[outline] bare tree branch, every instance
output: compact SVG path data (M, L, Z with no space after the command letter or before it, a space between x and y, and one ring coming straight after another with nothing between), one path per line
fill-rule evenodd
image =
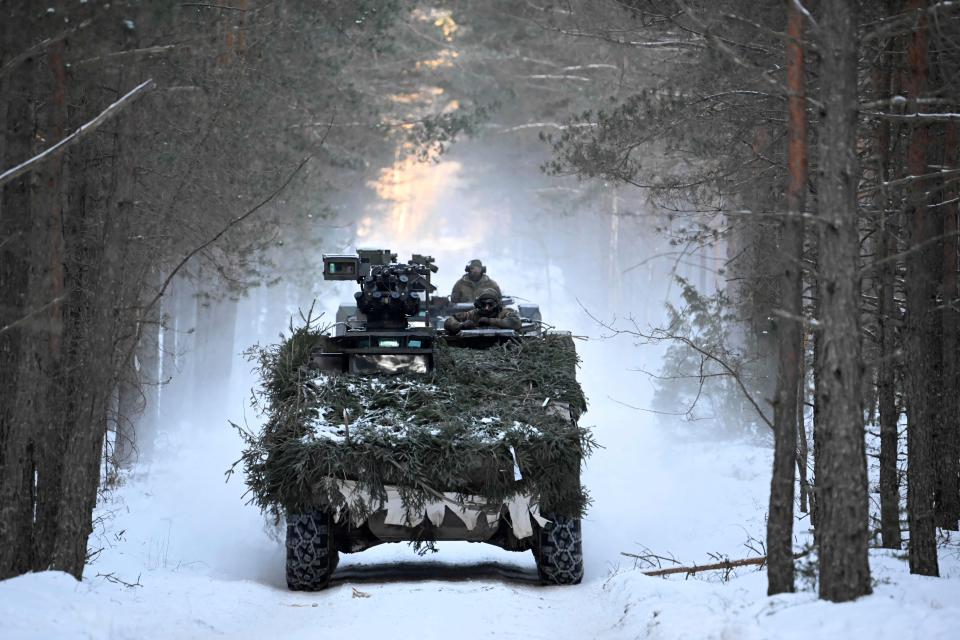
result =
M898 121L905 122L922 122L926 123L953 122L960 121L960 113L909 113L905 114L878 112L862 112L862 115L866 116Z
M0 328L0 335L19 326L34 316L67 298L69 294L67 293L61 295L37 308L30 311L25 315L19 319L12 322Z
M74 33L89 26L92 21L88 19L83 21L75 27L66 30L50 38L45 39L12 58L0 68L0 80L6 77L16 69L20 64L42 52L51 45L63 40Z
M767 559L766 555L761 557L741 559L737 560L725 560L714 564L673 567L642 572L644 575L653 576L663 576L675 574L685 574L689 576L702 571L721 570L729 570L737 567L748 566L762 566L766 564Z
M115 115L143 93L154 86L154 80L148 79L115 102L89 122L83 125L74 132L42 153L0 174L0 187L29 171L36 165L61 153L81 140Z
M949 0L931 4L925 8L907 10L893 16L885 17L870 23L859 25L862 32L860 38L861 44L890 37L913 30L922 13L935 17L938 12L950 13L960 9L960 3Z
M877 259L861 268L858 275L865 275L871 272L877 268L886 264L894 263L925 249L930 246L938 243L945 239L951 238L960 237L960 232L955 232L951 233L937 235L921 242L910 248L884 258Z
M664 340L670 340L682 343L703 357L716 363L733 378L744 397L755 410L757 414L768 427L773 428L773 423L762 410L759 404L745 386L739 373L721 357L717 356L702 348L685 336L675 334L663 329L653 329L652 333L646 334L639 330L619 329L597 318L581 304L583 309L594 322L616 335L628 335L644 339L654 343Z
M234 218L210 238L190 251L170 272L155 295L144 307L144 311L151 309L163 296L170 283L180 270L195 256L216 242L232 228L248 218L270 202L278 195L283 192L301 170L313 156L306 156L281 185L248 211Z
M241 12L246 12L248 9L224 5L205 3L181 3L181 7L187 7L208 8Z
M99 56L83 59L73 63L74 66L86 65L125 58L141 56L154 56L169 53L179 48L184 48L184 45L173 44L171 45L161 45L135 49L124 50L107 53Z

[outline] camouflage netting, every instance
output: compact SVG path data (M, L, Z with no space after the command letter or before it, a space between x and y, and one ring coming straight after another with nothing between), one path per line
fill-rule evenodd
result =
M311 351L325 339L321 332L303 326L282 344L251 349L250 355L258 362L263 382L256 396L267 421L258 434L240 430L246 444L241 461L254 503L273 514L304 511L328 504L344 505L334 479L352 480L376 502L386 498L385 484L398 487L405 509L414 513L439 492L478 497L497 503L520 493L539 499L541 512L577 517L583 514L589 499L579 480L581 462L595 446L589 431L564 418L563 403L567 403L575 419L586 409L586 401L575 376L577 358L572 339L562 336L528 339L480 350L449 347L439 340L435 353L436 368L432 373L371 376L330 375L305 368ZM368 515L371 504L348 504L354 514ZM515 480L514 452L522 478Z

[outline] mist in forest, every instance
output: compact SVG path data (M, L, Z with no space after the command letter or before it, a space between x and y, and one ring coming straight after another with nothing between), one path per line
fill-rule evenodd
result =
M309 623L336 633L438 637L482 609L513 635L624 637L843 637L851 627L876 637L954 637L959 618L957 537L960 508L960 320L958 226L960 23L957 2L804 2L550 0L227 0L215 3L9 1L0 8L0 612L16 637L289 636ZM341 499L320 493L384 479L365 456L356 467L328 455L356 456L350 425L385 426L395 405L380 403L418 390L375 380L377 405L350 402L358 385L340 378L290 380L300 346L328 343L302 326L332 328L339 304L354 304L355 282L324 282L321 257L360 249L433 256L437 294L445 296L475 258L515 303L538 304L546 328L573 335L588 409L575 431L593 455L583 460L575 513L554 499L560 469L573 478L579 449L543 426L561 422L538 391L580 399L566 372L517 387L507 365L493 368L483 416L444 416L428 438L450 434L462 417L477 418L476 438L496 438L497 485L442 479L461 471L463 446L422 479L407 415L376 436L408 438L383 456L404 474L397 490L425 496L439 486L502 497L510 467L533 495L513 495L489 543L385 544L374 519L342 536ZM439 369L434 381L457 378L440 402L459 402L467 367L483 382L485 357L522 359L568 341L546 339L527 348L457 352L464 370ZM310 439L335 432L349 445L331 454ZM415 601L424 590L440 612L424 625ZM523 405L498 434L489 414L509 415L505 398ZM528 447L510 439L529 427L546 444ZM426 340L398 339L393 363ZM527 498L535 536L523 529ZM344 494L352 517L368 515ZM401 495L408 516L422 505ZM261 395L261 371L275 383Z
M308 260L316 264L316 279L299 286L282 278L272 286L253 289L242 300L212 300L207 304L236 307L223 317L236 317L236 326L204 328L213 336L231 336L229 368L222 359L222 339L201 346L191 340L202 328L180 326L182 348L168 382L162 386L155 443L133 468L130 481L144 480L151 490L155 513L176 512L178 523L169 535L162 519L155 523L154 543L172 557L203 557L227 576L255 575L272 584L282 585L282 546L275 542L280 532L251 506L242 504L245 487L239 474L224 484L221 476L239 455L242 443L230 422L255 431L261 420L249 401L259 380L243 353L250 345L277 342L311 310L321 326L334 317L339 303L352 303L355 282L324 282L320 276L322 253L348 253L360 248L390 248L404 262L413 253L433 255L440 271L432 278L440 296L447 294L469 260L480 257L505 294L518 301L539 303L545 323L574 335L581 362L578 376L590 405L580 422L591 427L600 446L586 462L583 480L594 499L584 524L589 574L600 577L620 564L619 551L632 548L639 537L652 544L666 531L659 526L622 527L624 508L639 509L653 499L662 518L669 494L707 485L713 467L693 468L680 484L670 472L669 440L673 434L691 434L683 416L661 415L651 409L664 348L627 335L615 335L613 329L646 329L666 322L665 304L681 304L675 276L717 287L716 274L702 269L695 257L679 261L652 229L659 217L655 207L612 190L592 193L581 183L546 178L539 169L537 150L487 141L464 143L434 163L400 158L367 187L361 207L322 222L331 229ZM343 561L374 562L385 554L408 561L416 557L405 545L386 545ZM500 561L528 563L532 559L485 546L483 553ZM439 561L456 561L456 550L467 543L440 543ZM226 531L244 532L227 542L207 535L210 521ZM644 464L643 485L660 484L656 493L640 487L633 469ZM710 435L712 421L694 424L699 435ZM216 494L192 491L197 486L210 487Z

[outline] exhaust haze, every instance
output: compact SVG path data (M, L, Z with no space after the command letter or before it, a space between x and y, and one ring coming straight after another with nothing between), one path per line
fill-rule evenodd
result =
M200 568L218 577L259 581L284 587L282 532L265 523L255 507L243 504L245 487L240 476L223 483L223 473L238 456L242 443L226 421L254 428L259 420L249 405L250 390L257 382L240 353L251 344L272 342L316 300L316 309L332 320L339 303L352 300L354 283L326 282L319 277L322 252L352 252L358 247L390 248L404 261L414 252L435 256L440 270L434 279L439 294L447 294L469 259L481 258L507 295L539 304L545 322L575 335L582 362L578 377L591 404L581 422L592 427L600 447L586 463L583 479L594 500L583 525L587 581L601 579L618 566L632 566L620 551L637 551L637 543L684 557L702 557L704 533L735 550L745 538L744 529L764 509L750 500L742 513L731 512L727 521L717 522L713 511L696 505L720 503L767 464L748 446L744 470L729 472L711 457L709 447L676 449L669 437L670 423L648 411L654 388L648 373L659 370L660 347L636 346L629 336L612 337L596 320L621 325L630 317L641 327L663 320L664 303L678 292L670 284L674 267L690 278L707 278L669 259L648 259L662 251L651 208L610 189L592 192L584 184L544 177L523 149L465 142L435 163L400 159L370 186L370 203L360 211L329 222L334 231L312 257L318 273L310 291L281 282L282 296L274 289L258 289L240 303L231 371L204 371L202 389L184 389L176 378L161 393L186 401L161 403L178 409L163 415L154 456L134 471L122 510L140 514L117 543L133 555L128 571L141 562L149 569ZM533 569L533 558L484 545L440 543L440 553L421 559L406 545L385 545L342 558L341 566L402 562L505 563ZM200 352L184 355L204 362ZM121 514L112 528L123 527ZM621 213L610 222L610 210Z

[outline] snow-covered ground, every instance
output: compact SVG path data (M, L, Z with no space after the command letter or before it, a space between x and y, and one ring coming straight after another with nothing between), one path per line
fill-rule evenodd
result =
M224 472L239 455L240 440L226 422L256 421L245 406L252 380L242 375L250 365L238 360L231 370L230 406L183 406L166 418L153 463L136 469L98 508L99 523L90 547L101 550L81 583L54 571L0 581L0 640L82 638L140 639L218 638L473 638L801 638L805 640L839 638L960 638L960 545L942 550L940 579L909 576L904 559L885 551L872 554L875 594L850 604L821 603L801 579L798 594L767 598L765 573L745 567L724 582L716 572L688 579L645 577L623 553L650 551L688 563L709 563L712 554L736 559L750 556L764 534L772 451L761 443L721 441L690 437L690 430L710 431L708 422L686 425L686 437L677 438L678 427L624 405L650 407L650 380L631 369L656 370L659 355L624 342L579 342L583 363L580 378L591 404L585 418L602 446L590 459L583 479L595 500L583 525L586 569L584 584L568 587L539 587L531 553L517 554L480 544L440 543L439 553L420 557L407 545L383 545L354 556L343 555L331 588L319 593L295 593L285 589L283 539L244 498L242 477L225 482ZM388 246L404 256L429 246L437 257L444 290L459 276L459 265L512 234L542 235L544 254L502 251L490 256L490 271L507 290L542 302L546 320L580 334L597 334L597 328L569 294L596 313L637 314L638 319L656 317L670 293L670 275L664 270L626 270L637 258L664 250L644 240L638 228L601 243L588 233L607 218L538 223L527 215L535 203L515 203L516 211L500 211L512 201L504 197L482 206L470 199L501 192L465 186L442 164L413 166L417 180L439 176L435 190L409 190L417 196L363 238L365 246ZM338 299L352 296L353 283L325 283L317 295L330 318ZM613 295L604 309L607 268L621 283L638 310ZM278 328L265 325L238 340L237 351L256 340L272 340ZM208 371L210 385L229 376ZM261 309L247 308L240 317L258 317ZM801 542L807 520L798 520L796 529ZM468 234L461 220L473 220Z
M579 587L537 586L532 556L471 543L441 543L439 553L420 557L407 545L385 545L342 559L332 587L320 593L293 593L284 586L282 541L254 508L244 504L241 478L224 482L224 471L236 457L240 442L229 429L201 414L170 429L164 440L164 460L132 475L97 512L103 517L91 545L104 547L82 583L55 571L0 581L1 638L196 638L335 637L338 632L356 637L437 638L805 638L957 638L960 627L960 551L945 549L941 557L942 579L908 576L905 560L886 551L872 554L875 595L842 606L818 601L811 590L768 599L764 573L746 568L724 583L716 573L696 579L647 577L620 551L637 552L644 548L688 562L707 562L711 553L737 558L751 555L744 543L763 537L770 453L764 445L741 442L685 442L671 439L646 415L606 400L606 394L626 393L637 380L628 378L621 389L590 383L601 376L603 346L585 345L584 380L595 401L588 417L604 447L590 460L585 479L595 500L584 526L587 577Z

